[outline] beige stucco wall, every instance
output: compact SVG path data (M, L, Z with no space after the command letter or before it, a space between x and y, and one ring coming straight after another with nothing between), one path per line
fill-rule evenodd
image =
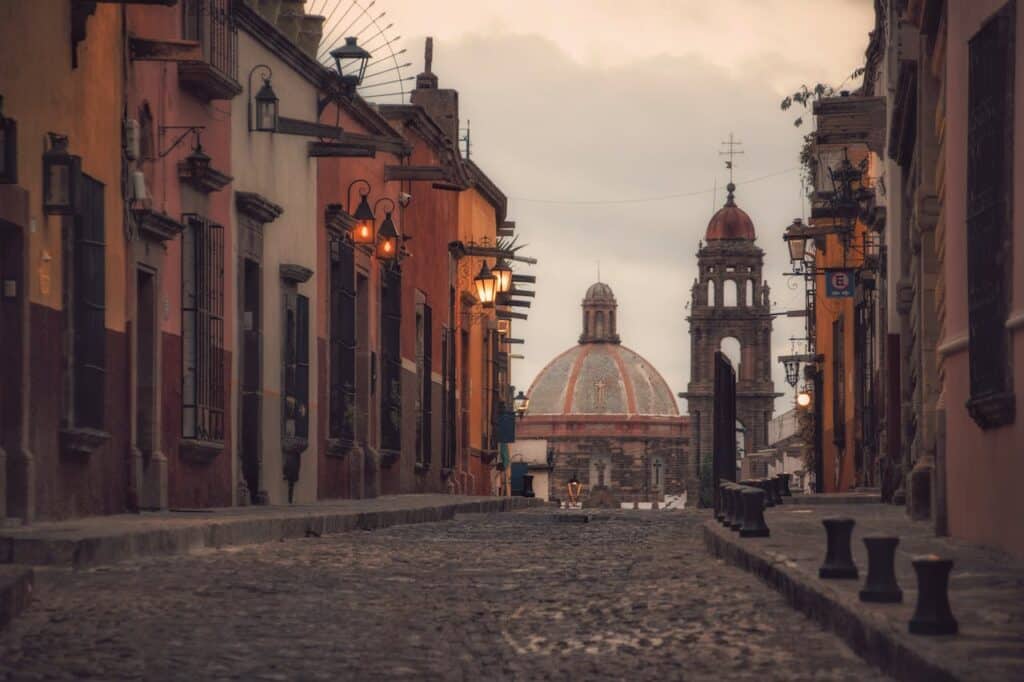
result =
M310 298L309 358L310 362L309 425L309 446L301 455L301 469L294 495L294 502L310 502L317 498L317 439L319 412L317 401L317 325L316 305L317 271L316 161L308 156L309 137L249 131L245 107L250 97L248 75L256 64L265 64L273 70L272 86L279 100L279 115L309 121L317 121L317 94L314 87L243 30L239 32L239 77L245 91L236 99L238 112L232 121L233 190L257 193L284 208L282 215L265 226L262 263L263 397L261 486L268 492L271 505L287 502L287 484L283 479L281 442L283 370L283 303L284 287L279 268L284 263L300 265L315 271L310 280L298 286L298 293ZM231 257L238 264L239 224L238 213L232 201L232 229L236 237ZM234 363L231 391L239 396L239 363ZM241 332L237 304L231 310L232 324ZM241 401L236 397L235 442L240 443L237 414ZM253 89L258 91L262 84L258 71L253 77ZM235 482L239 476L239 460L233 463Z

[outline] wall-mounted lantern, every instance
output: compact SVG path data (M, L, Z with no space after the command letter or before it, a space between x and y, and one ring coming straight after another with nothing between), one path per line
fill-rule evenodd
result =
M497 279L497 293L506 293L510 291L512 279L512 270L504 258L499 258L491 271Z
M484 307L493 307L495 299L497 283L497 279L487 265L486 260L484 260L479 273L474 279L478 299Z
M386 196L376 202L375 209L383 202L388 202L390 205L390 210L385 210L385 217L378 232L377 239L377 257L384 261L395 261L399 254L399 234L392 217L395 206L395 202Z
M362 84L364 78L367 65L371 55L368 51L358 45L356 37L350 36L345 38L345 44L330 51L330 55L334 59L337 72L344 87L350 96L358 86Z
M792 387L795 388L799 378L799 372L800 360L795 356L786 356L782 358L785 370L787 383Z
M521 420L524 417L529 407L529 397L520 389L514 399L514 408L516 413Z
M279 100L271 86L272 71L269 66L262 64L257 64L250 72L248 80L250 100L248 110L248 131L274 132L278 129L279 107ZM258 69L262 69L267 73L263 77L263 85L254 98L252 94L252 76Z
M806 254L806 237L803 233L805 227L800 218L795 218L790 226L785 229L784 238L786 240L789 250L791 261L795 263L802 262Z
M3 97L0 95L0 184L17 184L17 126L15 120L3 117Z
M48 132L50 140L50 149L43 154L43 194L44 212L48 214L70 215L75 212L78 189L81 173L81 158L68 153L68 136Z
M796 399L797 404L800 408L805 409L810 406L812 401L810 393L805 390L798 393Z
M360 201L352 215L356 222L352 230L353 243L371 246L375 245L375 216L369 204L368 197L372 187L365 179L357 179L351 183L348 189L348 205L351 211L352 201L351 192L354 186L361 185L359 192L360 196Z

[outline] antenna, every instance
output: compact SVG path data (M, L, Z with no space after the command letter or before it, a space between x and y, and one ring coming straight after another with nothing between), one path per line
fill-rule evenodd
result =
M600 260L598 260L597 263L597 281L601 283L600 264Z
M712 214L717 210L717 178L714 178L714 186L712 196Z
M467 125L464 130L465 132L464 136L460 137L459 141L465 144L465 149L464 156L468 161L471 157L471 121L467 118Z
M734 139L733 133L730 132L729 141L723 141L721 144L727 147L727 150L718 152L720 156L728 156L729 160L725 162L725 166L730 172L730 184L733 184L734 157L737 155L743 155L745 152L737 150L743 143Z

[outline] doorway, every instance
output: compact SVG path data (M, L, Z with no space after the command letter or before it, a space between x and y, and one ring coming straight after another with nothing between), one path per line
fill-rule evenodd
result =
M22 316L25 282L23 276L23 242L21 229L0 219L0 358L5 358L0 364L0 468L0 520L6 516L22 516L27 503L24 489L27 485L17 473L15 461L20 455L20 443L23 387L23 363Z
M262 385L261 377L262 347L260 264L252 259L243 259L242 276L242 355L240 364L241 374L241 412L240 435L242 475L249 495L249 500L254 504L260 504L266 498L261 493L261 419Z

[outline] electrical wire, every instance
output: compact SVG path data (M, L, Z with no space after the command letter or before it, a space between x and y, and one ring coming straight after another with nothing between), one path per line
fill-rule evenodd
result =
M570 205L614 205L658 202L698 196L715 192L714 188L690 192L642 198L610 200L577 200L547 199L516 197L510 197L513 201L532 203ZM750 184L797 171L801 168L797 166L747 180L737 183L737 186Z

